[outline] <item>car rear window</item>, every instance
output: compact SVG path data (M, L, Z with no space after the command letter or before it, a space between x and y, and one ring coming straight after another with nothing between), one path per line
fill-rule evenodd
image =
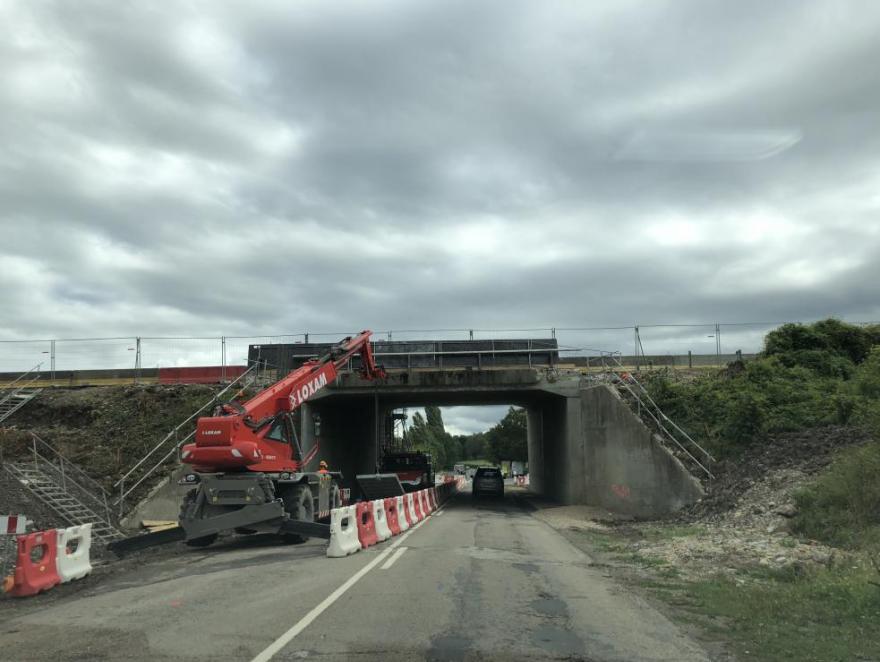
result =
M480 477L500 477L500 470L496 469L484 469L482 468L478 470L476 475Z

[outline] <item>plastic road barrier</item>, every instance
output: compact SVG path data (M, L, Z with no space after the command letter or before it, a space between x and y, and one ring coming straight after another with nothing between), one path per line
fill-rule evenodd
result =
M421 503L417 492L409 494L409 498L411 499L411 503L414 509L414 513L417 521L421 521L425 518L425 514L421 507Z
M57 543L56 566L58 575L62 583L77 579L83 578L91 572L92 568L90 561L91 533L92 523L57 530Z
M389 539L392 535L392 533L387 522L383 499L378 499L371 502L373 508L376 536L379 542Z
M397 501L396 497L390 497L383 500L383 505L386 517L387 526L393 536L399 535L401 531L399 524L398 518Z
M13 535L26 533L26 529L28 521L25 515L10 515L8 516L0 516L0 535Z
M57 545L57 532L54 528L49 530L23 535L18 537L17 555L13 583L10 594L17 597L30 596L49 589L60 583L56 565Z
M358 538L363 549L378 543L372 502L366 501L358 503L356 507Z
M327 551L327 557L343 557L357 552L362 548L358 535L356 506L347 506L331 510L330 522L331 532L330 542Z
M413 498L412 493L408 493L403 496L406 509L406 514L411 527L418 522L419 518L417 517Z
M422 511L426 517L432 512L432 510L428 501L427 492L426 490L420 490L417 494L421 504Z
M408 530L410 523L407 514L407 509L405 496L398 496L395 497L397 508L398 524L401 532Z

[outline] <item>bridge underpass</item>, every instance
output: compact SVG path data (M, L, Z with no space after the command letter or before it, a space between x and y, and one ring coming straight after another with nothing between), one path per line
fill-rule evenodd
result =
M383 382L366 382L355 373L342 374L336 383L315 396L303 409L301 439L306 451L315 444L313 417L320 416L320 455L352 481L355 474L375 472L387 414L396 408L421 406L514 405L527 409L530 488L564 504L587 504L641 517L665 514L697 500L703 494L699 483L669 451L659 444L626 404L608 386L541 368L511 368L481 369L431 369L391 371Z

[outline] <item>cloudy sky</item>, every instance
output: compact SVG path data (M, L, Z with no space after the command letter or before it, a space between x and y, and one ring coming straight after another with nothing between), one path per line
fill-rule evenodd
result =
M661 323L804 320L833 315L853 320L880 319L880 66L880 4L873 2L658 2L217 2L53 2L0 0L0 339L109 336L241 335L379 329L587 327ZM571 342L631 345L631 331L612 338L586 332ZM646 352L679 348L672 332Z

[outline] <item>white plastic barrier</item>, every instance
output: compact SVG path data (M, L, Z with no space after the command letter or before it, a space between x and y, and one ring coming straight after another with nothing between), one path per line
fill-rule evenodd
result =
M398 522L401 532L408 530L410 526L409 519L406 514L406 509L404 503L405 496L397 496L396 498L398 517Z
M92 523L57 530L57 545L56 564L57 572L62 583L85 577L91 572L90 553Z
M361 545L358 536L356 506L347 506L339 508L332 509L330 519L330 541L327 551L327 557L343 557L355 553L361 549Z
M421 519L418 514L415 508L415 503L413 493L409 493L405 495L407 503L408 512L412 514L413 520L409 523L412 525L416 524Z
M386 514L384 507L384 499L373 500L372 503L374 512L375 526L377 537L380 542L386 540L392 536L392 532L388 526Z

